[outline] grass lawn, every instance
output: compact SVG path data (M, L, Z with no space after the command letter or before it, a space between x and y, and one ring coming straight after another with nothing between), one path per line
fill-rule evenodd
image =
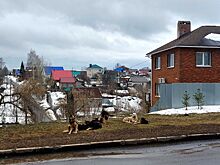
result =
M63 130L67 129L67 123L56 122L50 123L43 123L28 125L16 125L0 128L0 150L5 149L10 149L22 147L48 146L52 146L71 143L72 144L79 143L100 141L115 140L125 139L142 138L162 136L180 135L184 134L201 133L215 133L220 132L220 113L212 113L208 114L190 114L189 116L179 115L166 116L156 115L142 115L138 117L144 117L151 123L144 125L146 124L137 124L135 125L122 122L122 118L111 118L104 124L102 129L96 130L79 131L77 134L73 134L69 135L63 132Z

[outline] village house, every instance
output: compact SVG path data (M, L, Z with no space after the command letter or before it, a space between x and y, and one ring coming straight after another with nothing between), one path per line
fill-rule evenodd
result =
M44 69L44 75L49 78L51 76L52 70L63 70L65 69L61 66L45 66Z
M70 91L73 87L76 82L76 80L71 70L52 70L51 75L52 79L54 83L53 87L55 88L53 89L57 89L66 91Z
M80 116L85 116L86 114L90 116L101 112L102 108L102 96L100 91L99 88L95 88L95 87L90 88L84 87L86 88L76 88L72 89L73 101L75 112Z
M86 68L87 76L90 80L90 84L95 86L96 85L100 85L102 84L101 77L104 72L104 69L101 67L95 64L90 64L88 68Z
M205 104L220 104L220 99L216 99L220 97L220 53L220 39L215 39L220 33L220 26L202 26L192 31L191 30L191 23L188 21L179 21L177 25L177 39L170 42L146 54L151 58L152 66L152 85L151 98L152 111L168 108L176 108L182 106L181 100L184 93L186 91L191 95L190 105L196 104L192 101L192 96L197 89L202 89L201 90L205 97Z
M90 64L88 68L86 69L87 73L87 76L90 78L96 77L98 74L103 74L104 70L103 68L95 64Z

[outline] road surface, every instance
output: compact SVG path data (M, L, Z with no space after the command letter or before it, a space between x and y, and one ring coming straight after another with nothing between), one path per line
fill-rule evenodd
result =
M119 148L97 149L92 149L88 151L85 151L86 155L85 157L73 158L59 160L55 160L45 161L32 163L30 164L51 165L73 165L71 164L78 165L138 165L156 165L160 164L165 165L215 165L220 164L220 140L211 140L207 141L197 141L180 143L174 144L152 145L136 146Z

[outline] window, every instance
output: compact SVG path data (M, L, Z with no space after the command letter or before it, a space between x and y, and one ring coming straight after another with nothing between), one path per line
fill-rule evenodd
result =
M168 54L167 57L167 67L174 67L174 54Z
M211 53L209 52L196 52L196 66L202 67L207 66L211 66Z
M160 96L160 89L159 91L160 87L159 85L161 84L156 83L155 86L155 94L156 96Z
M160 64L161 66L160 62L161 64L160 57L161 56L159 56L155 58L155 69L160 69Z

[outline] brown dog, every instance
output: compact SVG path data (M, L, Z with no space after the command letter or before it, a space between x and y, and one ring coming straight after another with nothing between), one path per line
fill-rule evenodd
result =
M75 117L73 116L75 115L71 115L69 118L69 121L68 130L62 131L65 133L69 132L68 133L68 134L77 133L78 131L78 124Z

